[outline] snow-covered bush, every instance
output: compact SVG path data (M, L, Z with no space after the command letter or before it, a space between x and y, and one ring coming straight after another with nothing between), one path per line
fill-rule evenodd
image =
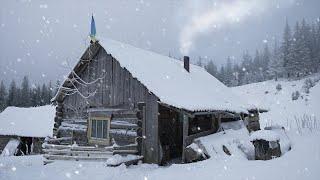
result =
M276 89L277 91L281 91L282 89L282 85L281 84L277 84Z
M305 80L304 83L303 87L302 87L304 92L308 94L309 92L310 94L310 88L311 88L316 85L315 81L309 78Z
M300 96L300 92L298 91L296 91L292 93L292 99L293 101L298 99Z

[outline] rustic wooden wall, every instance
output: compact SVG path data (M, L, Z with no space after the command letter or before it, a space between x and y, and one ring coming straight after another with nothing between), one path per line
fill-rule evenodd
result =
M146 149L145 156L146 162L155 163L159 163L159 151L158 128L158 98L154 95L141 83L135 78L132 75L128 70L120 66L120 63L109 54L101 47L96 55L90 59L94 59L88 63L86 68L80 68L78 75L89 84L83 84L75 83L81 94L87 97L89 92L96 92L95 95L87 99L76 93L72 95L65 96L63 103L63 117L62 122L73 123L78 123L85 124L88 117L87 109L91 107L99 108L122 107L132 110L137 109L137 102L146 102L146 122L145 126L147 130L145 144ZM99 79L96 83L90 83L97 80Z

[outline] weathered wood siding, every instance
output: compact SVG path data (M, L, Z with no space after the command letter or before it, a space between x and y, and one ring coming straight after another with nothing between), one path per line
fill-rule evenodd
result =
M145 161L151 163L159 163L159 151L158 128L158 98L154 95L141 83L135 78L132 75L129 71L121 67L119 62L109 54L101 47L91 62L88 63L78 74L87 84L74 83L77 87L82 95L85 96L92 92L96 92L94 96L88 98L84 98L78 93L66 96L63 101L63 108L62 123L75 123L86 124L88 117L87 109L92 107L96 108L107 107L105 108L115 107L119 107L133 110L137 109L138 102L146 102L146 123L145 125L146 129L145 152L143 152L145 156ZM98 79L99 79L96 83L90 83Z
M96 92L95 95L86 99L77 93L65 97L63 105L63 119L75 118L78 119L87 119L86 109L89 107L125 107L129 109L135 109L138 102L145 102L150 93L145 86L132 76L130 72L120 66L119 62L116 60L102 48L100 48L97 54L89 64L85 70L78 74L83 80L89 83L99 79L96 83L88 84L84 84L74 83L77 87L83 96L88 96L89 93Z

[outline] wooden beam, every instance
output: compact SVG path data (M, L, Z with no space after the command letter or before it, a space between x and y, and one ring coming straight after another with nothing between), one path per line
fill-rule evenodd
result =
M182 113L183 125L183 140L182 155L182 161L184 164L185 160L185 152L187 145L187 141L189 126L189 117L184 113Z

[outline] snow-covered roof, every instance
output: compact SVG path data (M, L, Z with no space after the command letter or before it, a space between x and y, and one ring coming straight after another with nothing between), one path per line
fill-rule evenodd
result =
M0 115L0 135L12 135L32 137L41 137L52 136L53 132L54 118L55 114L55 110L54 106L48 105L47 106L33 107L28 108L12 107L7 107Z
M99 44L120 63L121 66L125 68L154 94L159 98L161 102L178 108L181 108L192 111L207 110L226 110L234 112L245 112L250 106L243 100L232 92L231 90L218 80L207 72L204 68L190 64L190 72L185 71L182 61L165 56L149 51L137 48L127 44L112 40L99 38Z
M250 141L260 140L275 141L279 140L280 139L279 135L275 132L270 130L261 130L253 132L250 136Z

